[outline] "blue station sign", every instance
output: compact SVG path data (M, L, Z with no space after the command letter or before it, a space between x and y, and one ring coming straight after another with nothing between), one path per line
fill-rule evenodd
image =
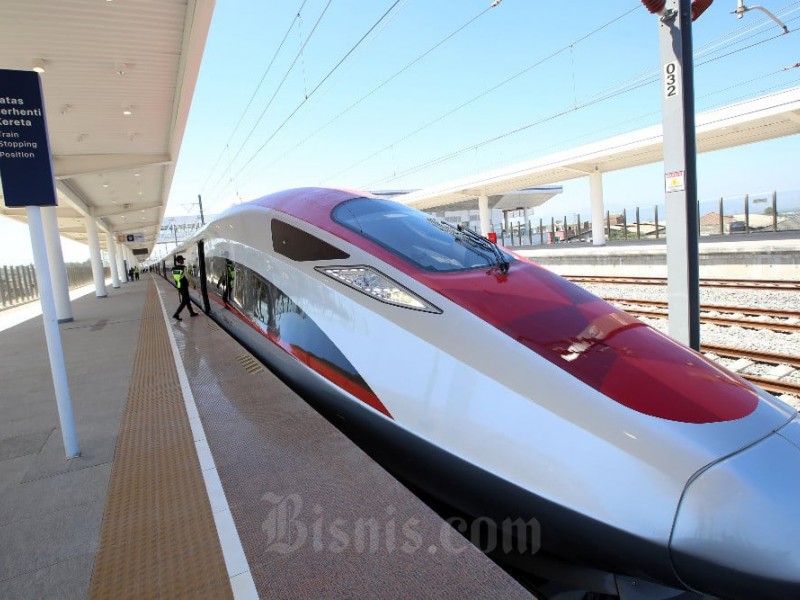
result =
M39 74L32 71L0 70L0 182L7 207L42 206L57 206L56 191Z

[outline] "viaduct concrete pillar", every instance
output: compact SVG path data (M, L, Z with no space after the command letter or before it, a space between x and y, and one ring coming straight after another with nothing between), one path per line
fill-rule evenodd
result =
M479 214L481 230L481 235L486 237L491 230L491 222L488 201L488 196L478 196L479 206Z
M602 246L606 245L605 227L602 178L602 173L597 169L589 174L590 194L590 198L592 214L592 231L593 245L598 246Z

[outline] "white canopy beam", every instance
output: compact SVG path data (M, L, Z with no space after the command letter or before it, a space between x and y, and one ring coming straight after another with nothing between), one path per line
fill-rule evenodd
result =
M167 154L94 154L88 155L54 156L53 160L56 179L65 179L88 174L96 174L114 171L129 170L153 166L161 166L172 163L172 158Z

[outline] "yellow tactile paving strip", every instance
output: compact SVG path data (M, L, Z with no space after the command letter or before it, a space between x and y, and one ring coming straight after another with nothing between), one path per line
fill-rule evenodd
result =
M233 598L187 415L163 315L154 284L149 282L127 402L118 438L101 532L100 544L95 561L90 590L90 598Z

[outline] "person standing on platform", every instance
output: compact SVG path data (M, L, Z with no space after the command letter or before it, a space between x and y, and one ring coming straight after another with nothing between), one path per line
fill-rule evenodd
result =
M140 278L140 271L138 267L139 266L135 267L134 268L134 273L135 279L137 282Z
M175 265L172 271L172 275L178 289L180 295L181 303L172 317L181 322L180 314L184 307L188 308L189 313L193 317L199 315L193 309L189 295L189 283L184 262L184 258L181 254L175 257Z
M134 271L133 267L130 267L128 271L128 280L131 282L135 281L134 280Z

